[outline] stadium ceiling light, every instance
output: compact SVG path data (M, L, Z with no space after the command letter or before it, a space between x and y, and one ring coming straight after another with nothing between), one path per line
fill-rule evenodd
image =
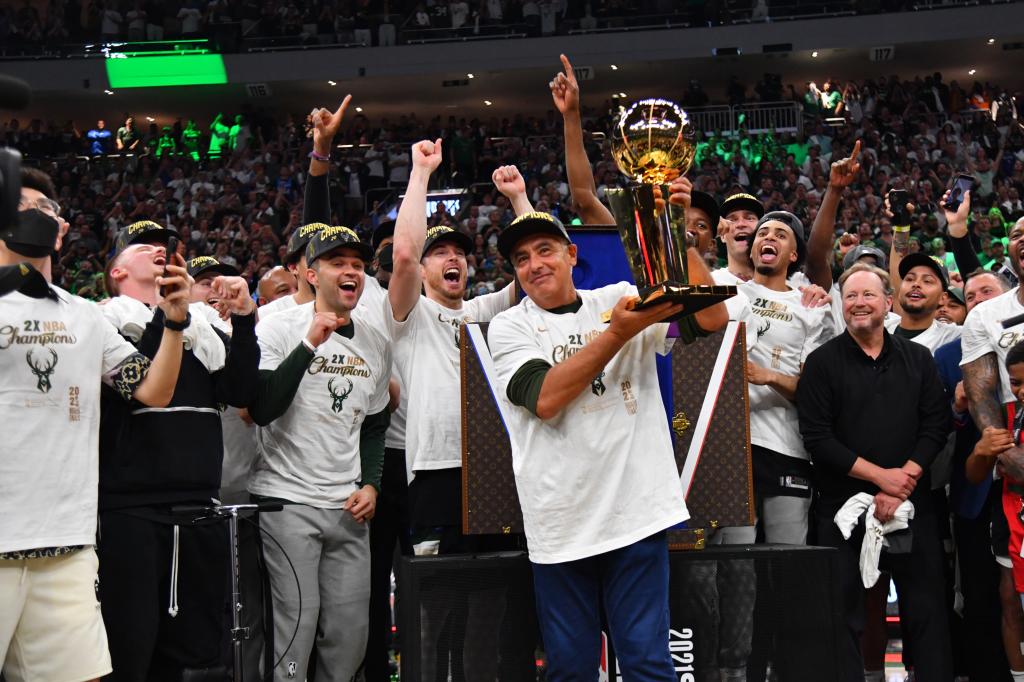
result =
M468 73L466 74L468 79L472 79L475 77L473 73Z
M995 38L989 38L987 42L989 45L993 45L995 42Z
M363 108L358 106L356 108L356 112L361 113L363 110Z
M153 117L147 116L146 119L149 122L154 122L155 120Z
M332 80L328 80L328 84L331 86L336 86L337 84L336 82Z
M617 65L613 64L610 65L611 70L618 70L618 69Z
M486 106L490 106L493 104L492 101L488 100L484 100L485 107Z
M819 55L818 51L812 51L812 55L811 53L812 58L817 58Z
M113 95L114 93L112 90L106 89L103 91L108 95Z
M975 75L977 70L972 68L972 69L969 70L969 75Z
M621 98L625 98L627 97L626 93L622 92L621 92L617 95Z

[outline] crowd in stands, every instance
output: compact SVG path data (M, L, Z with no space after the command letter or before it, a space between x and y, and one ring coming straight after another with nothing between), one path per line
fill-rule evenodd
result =
M771 3L766 0L727 0L672 2L668 0L593 0L585 3L560 0L322 0L306 3L288 0L192 0L171 3L163 0L25 0L0 4L0 44L15 52L32 47L58 52L69 44L100 40L106 42L201 38L213 39L221 51L235 51L245 39L248 47L270 44L392 45L416 39L446 39L493 34L508 34L524 36L565 34L571 31L613 30L634 25L678 25L713 26L736 22L765 21L784 16L866 13L915 9L932 3L906 0L812 2L804 0ZM940 6L962 4L945 0Z
M818 90L819 95L792 95L805 102L804 134L709 133L699 145L693 175L697 187L719 198L741 191L756 195L768 209L789 210L811 225L827 183L830 159L846 156L857 138L862 140L860 178L845 190L836 225L836 263L857 243L871 243L888 252L893 226L884 213L883 199L889 188L908 188L918 212L913 216L911 248L946 258L955 273L939 199L956 173L971 173L978 183L972 203L971 235L982 265L999 269L1006 263L1006 228L1024 214L1024 131L1015 119L1015 102L993 86L976 84L969 91L937 74L905 82L894 78ZM7 122L0 143L19 149L56 180L62 212L72 226L54 273L56 282L82 296L102 298L101 274L118 228L145 217L180 230L187 257L207 254L237 266L252 283L281 260L282 246L300 221L310 139L301 115L281 122L262 112L249 109L233 117L218 115L213 122L177 121L174 125L138 127L130 118L117 127L101 121L82 134L76 123ZM483 121L410 115L372 121L357 113L340 134L330 183L335 223L350 225L365 237L391 210L409 174L409 140L443 138L445 164L438 174L437 188L469 188L460 203L438 205L429 223L452 225L476 240L470 263L471 293L490 291L508 282L509 270L496 250L497 234L515 217L509 202L489 185L496 167L512 163L520 169L534 207L576 223L566 177L560 118L554 111L540 117L513 115ZM602 136L587 136L588 152L594 165L598 197L621 181ZM584 125L592 134L609 130L611 106L584 116ZM695 82L678 99L692 105L703 93ZM838 109L847 123L833 127L824 121ZM768 76L751 89L761 96L774 80ZM748 89L735 81L736 97L746 97ZM828 91L843 93L835 104L827 95Z

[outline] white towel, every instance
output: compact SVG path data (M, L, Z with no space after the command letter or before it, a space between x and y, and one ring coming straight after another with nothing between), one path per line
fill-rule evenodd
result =
M227 350L221 338L215 331L204 311L200 310L198 306L206 306L202 303L190 304L191 322L182 334L184 347L192 352L210 373L223 369L226 362ZM138 341L144 332L146 326L153 318L154 312L147 304L124 295L114 297L99 307L107 319L125 336L134 342Z
M914 505L907 500L900 504L891 520L883 524L875 516L874 496L866 493L860 493L850 498L836 514L834 520L845 539L849 539L861 515L865 514L865 533L861 548L859 565L864 586L869 588L875 585L880 576L878 565L882 548L889 545L884 536L889 533L909 528L909 522L914 516Z

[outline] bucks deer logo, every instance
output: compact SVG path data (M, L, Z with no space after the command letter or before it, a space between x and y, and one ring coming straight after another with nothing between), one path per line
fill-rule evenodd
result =
M594 395L599 396L604 395L606 388L603 382L603 378L606 373L602 371L592 380L591 389Z
M26 360L31 369L32 373L37 377L37 387L41 392L45 393L49 392L52 387L50 379L58 362L58 356L55 350L51 348L45 348L49 356L41 360L34 357L32 348L26 353Z
M332 410L339 414L342 410L344 401L352 392L354 387L351 379L346 379L348 385L347 389L340 393L334 386L335 378L331 378L328 383L328 389L333 400L332 406Z
M760 340L760 338L770 330L771 326L771 322L765 319L762 324L759 324L757 331L757 339Z

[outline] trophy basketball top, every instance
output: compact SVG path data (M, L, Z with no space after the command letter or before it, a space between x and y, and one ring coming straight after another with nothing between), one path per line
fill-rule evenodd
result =
M620 171L634 182L646 184L665 184L686 173L692 164L695 157L697 135L686 112L674 102L662 99L645 99L636 102L623 110L612 132L611 145L613 157Z

